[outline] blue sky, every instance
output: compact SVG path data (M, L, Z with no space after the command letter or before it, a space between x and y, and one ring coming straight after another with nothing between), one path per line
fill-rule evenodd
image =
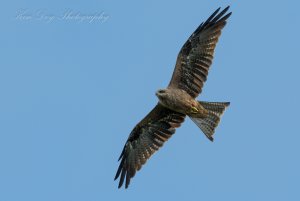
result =
M191 0L179 2L169 1L153 1L147 3L139 1L32 1L14 1L5 2L1 7L0 18L1 28L0 97L0 200L7 201L85 201L108 200L205 200L209 201L226 200L234 201L285 200L299 200L300 168L299 101L300 72L299 52L300 18L299 9L300 3L296 1L207 1ZM188 119L170 140L147 163L136 175L127 190L119 189L113 179L118 165L117 159L131 130L156 104L155 90L166 87L171 76L178 51L194 29L216 9L231 5L232 16L224 30L217 47L214 62L200 99L208 101L230 101L231 105L224 115L216 133L214 143L209 142L197 127ZM82 16L93 15L99 17L90 22L86 19L67 19L66 12L78 13Z

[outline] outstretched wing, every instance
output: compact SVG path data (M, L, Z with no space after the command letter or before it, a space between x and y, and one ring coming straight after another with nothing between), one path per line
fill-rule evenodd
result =
M189 38L183 46L179 53L174 71L170 82L168 88L179 88L184 90L188 93L195 98L201 93L203 85L207 78L209 68L211 65L213 59L214 51L222 30L226 24L226 20L230 17L231 13L226 14L229 8L229 6L219 13L220 8L215 11L205 22L200 24L200 25Z
M138 124L135 127L130 134L121 154L119 160L121 160L120 164L115 177L115 181L120 175L119 188L123 185L124 180L126 179L125 188L127 188L130 182L130 179L135 176L136 171L140 170L142 166L153 153L163 146L164 142L168 140L175 132L175 128L179 127L184 120L185 115L168 109L159 104L157 104L155 108Z

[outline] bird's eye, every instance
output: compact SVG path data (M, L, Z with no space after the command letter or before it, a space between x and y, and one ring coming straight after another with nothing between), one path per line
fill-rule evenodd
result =
M159 93L164 93L166 91L163 90L159 90Z

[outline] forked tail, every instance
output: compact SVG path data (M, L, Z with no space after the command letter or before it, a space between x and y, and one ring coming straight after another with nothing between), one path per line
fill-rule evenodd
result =
M200 104L209 112L208 116L204 118L200 118L190 117L194 123L198 126L207 137L209 139L212 141L213 141L213 135L215 131L215 129L218 125L221 117L227 106L228 107L230 104L230 102L207 102L199 101Z

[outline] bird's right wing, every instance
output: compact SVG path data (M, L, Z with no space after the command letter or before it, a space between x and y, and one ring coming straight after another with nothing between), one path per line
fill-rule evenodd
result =
M158 103L154 109L138 124L135 127L130 134L121 154L119 160L121 160L120 164L115 177L115 181L120 175L119 188L123 185L125 177L126 179L125 188L127 188L130 182L130 179L135 176L136 171L140 170L143 164L150 158L153 153L163 146L164 142L168 140L175 132L175 128L179 127L184 120L185 115L168 109L164 107Z
M185 90L188 93L194 98L196 98L202 90L203 85L207 78L208 72L213 60L214 51L222 30L226 24L226 20L230 17L231 13L227 13L229 6L219 13L220 8L215 11L206 21L199 26L189 38L183 46L181 50L178 55L176 64L174 72L171 80L168 87L171 88L177 88Z

